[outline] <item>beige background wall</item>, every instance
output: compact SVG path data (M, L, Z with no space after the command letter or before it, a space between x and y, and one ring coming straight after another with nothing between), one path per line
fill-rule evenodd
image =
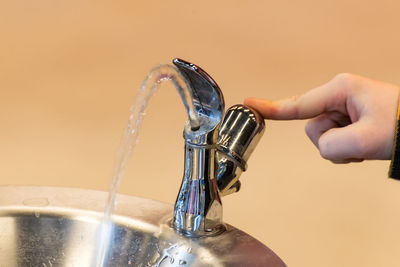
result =
M227 106L239 103L248 95L274 99L295 95L327 81L339 72L352 72L400 85L400 1L356 1L352 0L308 1L92 1L2 1L0 5L0 184L32 184L77 187L107 190L117 149L128 117L128 109L147 71L156 64L170 62L173 57L180 57L198 64L211 74L223 90ZM253 235L274 250L290 266L400 266L400 183L387 179L388 162L369 162L347 165L334 165L322 159L303 132L305 122L267 122L267 129L262 141L250 159L248 172L242 175L242 192L223 199L225 220ZM182 177L183 157L182 131L185 117L178 95L170 85L164 85L151 101L136 150L119 192L173 203Z

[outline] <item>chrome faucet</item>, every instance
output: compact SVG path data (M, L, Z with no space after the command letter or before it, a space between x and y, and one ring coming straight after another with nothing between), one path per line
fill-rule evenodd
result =
M191 127L188 121L184 128L185 150L185 163L183 179L175 205L173 227L179 232L187 236L197 237L221 234L225 229L222 219L222 205L220 197L239 191L240 187L239 177L247 168L247 160L264 132L264 120L257 112L243 105L236 105L228 109L224 117L224 99L221 91L216 83L204 70L193 64L180 59L173 59L174 64L190 85L195 109L200 119L200 126L195 128Z

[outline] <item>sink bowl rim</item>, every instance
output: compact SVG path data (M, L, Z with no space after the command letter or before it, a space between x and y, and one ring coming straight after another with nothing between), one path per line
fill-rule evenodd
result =
M0 187L0 217L9 216L18 216L19 214L52 215L60 216L74 220L100 222L104 214L104 210L108 192L87 189L62 187L6 185ZM212 247L216 255L224 258L224 266L286 266L280 258L271 250L259 241L240 230L227 224L227 231L216 237L197 238L192 239L201 246L207 248ZM115 224L131 227L144 232L160 233L173 215L173 205L149 199L119 194L116 199L118 204L112 219ZM232 240L235 251L225 251L224 246ZM179 239L185 238L170 230Z

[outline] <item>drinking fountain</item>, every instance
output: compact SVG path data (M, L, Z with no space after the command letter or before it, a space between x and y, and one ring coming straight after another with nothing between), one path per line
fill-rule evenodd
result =
M184 172L181 186L174 206L152 200L123 195L118 195L118 205L112 217L111 229L105 234L103 219L107 196L106 192L84 189L35 186L0 186L0 266L14 267L27 266L41 266L46 267L61 266L98 267L100 247L106 247L106 257L102 266L177 266L181 267L192 266L260 266L281 267L286 266L276 254L254 238L234 227L223 222L221 197L237 192L240 188L239 176L247 169L247 160L264 132L264 121L257 112L243 105L235 105L225 111L223 95L215 81L200 67L180 59L174 59L173 64L189 85L194 107L200 123L195 126L188 121L184 127L183 135L185 140L184 157Z

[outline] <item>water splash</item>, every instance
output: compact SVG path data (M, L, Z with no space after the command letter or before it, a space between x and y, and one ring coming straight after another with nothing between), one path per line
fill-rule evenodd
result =
M175 244L168 248L164 249L163 250L160 254L161 255L157 262L153 265L156 267L160 267L161 264L163 264L164 260L169 259L169 263L172 264L173 264L175 260L174 256L169 252L178 246L179 245Z
M107 251L112 235L112 222L111 217L116 207L116 200L117 192L122 177L123 177L127 162L131 153L135 146L140 128L145 112L149 100L157 90L162 82L167 81L171 81L176 88L181 97L183 103L187 112L191 128L195 130L199 128L201 123L195 110L193 102L192 89L189 84L176 68L170 65L159 65L150 71L143 83L133 103L130 108L130 114L124 138L120 146L117 163L112 177L101 230L101 237L98 258L95 266L100 267L104 266L107 256Z

